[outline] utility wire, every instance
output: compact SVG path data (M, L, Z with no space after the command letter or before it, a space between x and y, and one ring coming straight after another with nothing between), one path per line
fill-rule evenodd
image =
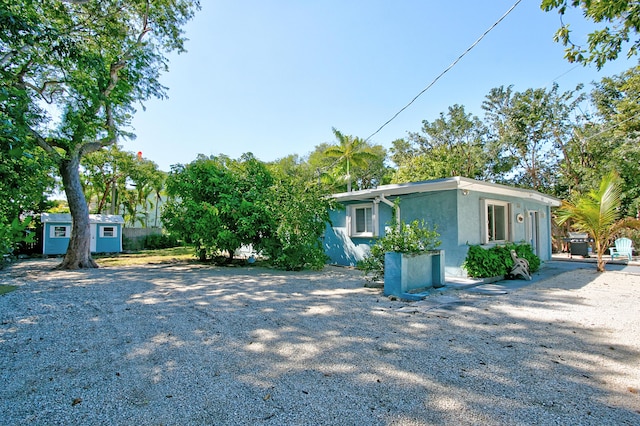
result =
M640 113L637 113L631 117L626 119L621 122L615 124L595 134L591 135L587 137L581 138L583 142L585 142L596 137L615 129L623 124L632 120L636 118L640 117Z
M504 14L488 29L463 53L442 72L425 88L420 92L406 105L401 109L392 117L375 131L375 132L365 139L365 143L378 133L398 116L411 105L424 93L429 89L443 76L450 70L468 53L490 32L508 15L510 14L521 1L522 0L517 0L505 14Z
M577 68L581 66L581 64L578 64L561 74L556 77L545 85L545 87L550 85L551 84L556 82L556 81Z

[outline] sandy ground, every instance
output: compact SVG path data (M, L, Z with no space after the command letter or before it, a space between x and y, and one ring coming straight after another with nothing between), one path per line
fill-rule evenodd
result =
M17 284L19 289L0 297L0 425L120 425L333 424L358 425L505 424L640 425L640 276L617 272L597 274L592 270L576 270L500 295L483 295L464 290L439 292L418 303L388 300L379 289L365 287L359 271L329 267L321 272L288 273L258 268L222 268L192 265L154 265L69 272L50 270L56 261L23 261L0 272L0 284Z

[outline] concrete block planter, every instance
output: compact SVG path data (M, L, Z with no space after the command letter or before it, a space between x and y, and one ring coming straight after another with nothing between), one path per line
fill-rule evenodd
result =
M417 290L428 288L438 288L445 285L445 276L444 267L445 263L444 254L444 250L437 250L420 254L409 254L394 252L385 253L384 285L384 295L390 296L391 295L408 299L421 299L410 292Z

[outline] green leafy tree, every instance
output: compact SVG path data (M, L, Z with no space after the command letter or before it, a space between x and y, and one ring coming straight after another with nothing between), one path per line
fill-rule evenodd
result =
M327 260L321 238L329 219L329 210L333 206L333 202L321 185L305 177L304 165L299 173L295 170L274 169L275 184L272 192L273 197L270 203L270 210L275 228L271 239L265 240L262 245L263 251L270 259L274 266L286 270L321 269Z
M424 119L421 133L409 132L409 141L401 140L394 141L392 150L394 162L398 165L398 170L393 180L398 183L457 176L476 178L485 177L491 158L486 146L487 132L485 127L477 117L467 114L463 106L456 104L448 109L447 113L440 113L439 118L432 122Z
M273 226L267 204L271 194L272 178L265 165L246 153L241 160L236 161L223 156L217 157L200 156L191 164L173 166L167 180L167 189L170 200L163 206L162 219L166 228L173 234L194 245L201 259L224 253L232 260L235 251L243 245L252 244L259 249L263 239L270 239Z
M130 175L135 163L135 157L133 153L124 151L118 145L112 145L104 149L87 154L81 160L81 179L85 198L91 210L98 214L108 212L114 214L119 213L117 194L122 194L126 192L128 176Z
M359 167L366 168L369 161L373 161L378 158L375 153L371 152L370 147L365 140L360 138L349 135L345 135L335 128L331 128L339 144L330 146L325 150L325 155L337 159L337 163L344 166L345 177L347 184L347 191L350 192L352 188L353 177L351 173L354 166Z
M562 19L569 7L582 9L584 17L601 26L589 34L587 46L576 45L571 36L571 29L569 23L562 22L560 28L554 36L555 41L561 42L566 46L565 57L569 62L578 62L586 65L594 62L599 70L607 61L614 60L618 57L622 49L628 45L627 58L636 55L640 46L640 4L636 1L622 0L542 0L541 8L545 11L557 10Z
M369 144L367 149L373 156L361 166L354 167L357 185L358 189L367 189L376 188L377 186L390 183L395 170L387 165L387 150L381 145L373 145Z
M598 185L603 175L616 171L622 179L620 183L622 189L621 210L624 215L636 216L639 208L640 188L640 112L637 101L640 97L640 67L634 67L618 75L604 78L594 86L589 99L594 111L590 116L585 116L575 124L573 133L563 143L558 144L562 149L563 155L558 175L559 179L556 195L562 197L569 196L572 192L585 193L590 189Z
M159 169L156 163L148 159L136 156L131 169L128 173L128 182L133 189L128 190L132 195L133 206L135 211L134 216L140 222L143 227L149 226L149 221L150 211L157 207L157 204L160 200L160 192L166 178L167 174Z
M27 148L26 144L14 146L4 140L0 145L0 256L13 252L17 244L25 241L25 232L31 221L30 217L34 214L46 210L48 206L47 194L51 192L54 185L54 181L51 175L53 170L52 165L47 156L39 149Z
M166 177L166 173L158 169L157 164L132 152L124 151L118 145L113 145L107 148L89 154L83 157L81 164L81 177L86 200L89 204L91 210L97 213L108 211L113 214L124 214L125 222L134 226L139 223L142 227L147 227L150 213L157 205Z
M579 231L588 233L593 238L597 254L597 270L602 273L605 269L605 260L603 256L612 242L617 232L625 228L640 229L640 220L633 218L626 218L620 219L620 208L622 191L619 178L615 173L610 173L602 178L598 188L583 194L577 194L572 201L565 200L560 208L556 213L559 224L569 222L573 228Z
M97 267L90 254L89 209L84 196L79 170L81 157L116 143L119 137L127 135L124 130L130 122L135 104L153 97L164 97L166 89L159 82L160 73L167 69L166 52L184 50L184 39L181 28L193 15L199 4L197 0L154 0L106 1L18 0L3 3L0 18L0 63L2 86L8 90L14 102L8 112L15 135L27 135L47 153L58 169L73 218L73 226L68 250L60 268ZM14 137L14 143L22 140Z
M502 86L491 90L482 106L486 113L486 122L490 129L494 155L500 163L498 169L503 181L540 191L547 192L556 185L558 163L562 154L559 148L574 130L569 122L572 113L582 98L575 94L582 88L580 86L574 91L560 93L556 84L550 90L542 89L528 89L523 92L515 92L511 86L507 87Z

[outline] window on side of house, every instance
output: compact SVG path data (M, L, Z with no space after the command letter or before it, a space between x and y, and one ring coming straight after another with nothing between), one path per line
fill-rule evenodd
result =
M53 238L69 238L70 234L70 227L67 225L53 225L50 229L50 237Z
M376 205L373 203L367 204L350 206L349 213L350 224L350 236L371 237L376 235L377 221L377 212Z
M511 208L510 203L504 201L492 200L483 200L483 215L485 226L483 241L484 244L510 241L511 237L510 226L510 212Z
M117 237L117 231L115 226L101 226L100 229L100 237L107 238L113 238Z

